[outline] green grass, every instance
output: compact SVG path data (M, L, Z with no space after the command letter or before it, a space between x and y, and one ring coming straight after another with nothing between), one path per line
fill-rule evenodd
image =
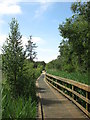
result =
M12 96L9 89L10 88L8 82L7 84L6 80L3 79L2 84L3 88L2 86L2 120L5 120L6 118L10 119L17 120L20 118L21 119L29 118L31 119L35 119L37 114L37 104L36 100L32 101L32 99L30 95L29 98L19 96L16 98L12 97Z
M7 93L7 94L3 96L2 101L2 117L3 119L8 118L12 119L15 120L13 119L17 120L19 118L36 118L36 102L31 102L31 97L28 98L30 99L24 99L26 98L19 97L16 99L12 98L10 94L11 93Z
M66 78L77 81L78 82L84 83L85 84L90 85L90 83L88 77L88 73L83 73L75 72L69 73L65 71L61 71L52 69L48 69L47 72L48 73L53 75L58 76L65 78Z

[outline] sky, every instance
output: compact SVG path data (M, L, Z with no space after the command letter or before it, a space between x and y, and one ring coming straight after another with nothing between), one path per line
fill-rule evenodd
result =
M23 45L24 47L26 45L30 35L32 35L32 41L38 46L36 50L37 52L37 60L40 61L44 61L47 63L54 59L56 59L59 54L59 49L58 47L63 38L62 37L60 34L58 28L60 23L61 25L63 21L64 23L65 21L65 19L71 17L73 13L72 12L70 8L72 3L72 0L65 0L62 2L63 0L56 0L58 1L52 0L33 0L33 3L32 0L0 0L0 50L5 41L8 36L10 29L9 30L9 25L13 17L16 18L19 24L19 28L22 35L22 39ZM0 52L1 54L1 49Z

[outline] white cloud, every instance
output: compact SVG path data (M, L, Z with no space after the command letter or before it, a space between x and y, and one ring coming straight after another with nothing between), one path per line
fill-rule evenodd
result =
M1 31L2 27L2 26L5 22L2 18L1 16L0 19L0 34L2 30Z
M56 59L58 55L58 53L56 51L55 53L53 49L51 53L51 51L47 51L49 50L47 49L44 50L44 48L42 52L39 52L38 50L37 55L38 61L45 61L47 63L51 61L52 60Z
M17 0L13 1L14 0L1 0L0 3L0 15L13 14L21 14L22 13L21 8L17 3Z
M7 35L0 35L0 45L2 45L5 41L7 37Z
M1 19L0 20L0 24L6 23L5 22L5 21Z
M41 37L32 37L32 42L33 42L39 45L42 44L46 43L45 42ZM28 40L30 39L25 36L22 36L22 42L24 47L26 45Z
M43 52L50 52L48 53L54 52L54 50L49 48L38 48L38 51Z
M3 23L5 23L4 19L3 21L3 16L8 15L17 14L21 14L22 12L20 5L17 4L22 0L0 0L0 34L1 32L1 31Z
M7 35L0 35L0 55L1 53L1 49L7 37Z
M58 51L52 48L47 48L47 45L46 48L37 48L37 52L38 54L37 55L38 61L45 61L47 63L54 59L56 59L59 53L58 52Z
M24 48L25 48L25 44L26 45L28 40L27 37L23 36L22 37L22 43Z
M43 13L47 11L50 5L50 3L48 2L43 2L45 1L41 2L40 1L40 5L39 10L38 8L35 12L35 14L34 18L38 18L43 15Z
M43 3L48 2L80 2L81 0L0 0L0 2L4 1L7 2L5 1L10 2L30 2L28 3L33 2L39 2ZM83 3L84 2L89 2L90 0L82 0Z
M43 38L39 37L32 37L32 41L37 44L45 44L45 40Z

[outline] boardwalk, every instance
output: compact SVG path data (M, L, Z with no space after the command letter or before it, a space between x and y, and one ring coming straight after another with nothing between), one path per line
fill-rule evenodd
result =
M58 92L47 83L44 78L44 74L42 74L39 79L38 82L38 91L40 95L42 104L43 111L43 115L44 119L50 118L53 119L60 118L58 119L63 118L77 118L75 119L82 118L84 120L84 119L86 120L88 119L86 115L74 104L69 100L61 94Z

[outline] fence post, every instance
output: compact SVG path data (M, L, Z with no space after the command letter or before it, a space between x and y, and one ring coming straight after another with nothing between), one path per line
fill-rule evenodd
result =
M44 74L45 79L46 81L46 71Z
M57 84L57 80L56 78L56 82ZM57 89L57 85L56 83L56 87Z
M88 112L88 103L86 101L86 109ZM88 100L88 92L86 90L86 97Z
M72 84L72 91L74 91L74 86ZM72 97L74 100L74 94L72 92Z

